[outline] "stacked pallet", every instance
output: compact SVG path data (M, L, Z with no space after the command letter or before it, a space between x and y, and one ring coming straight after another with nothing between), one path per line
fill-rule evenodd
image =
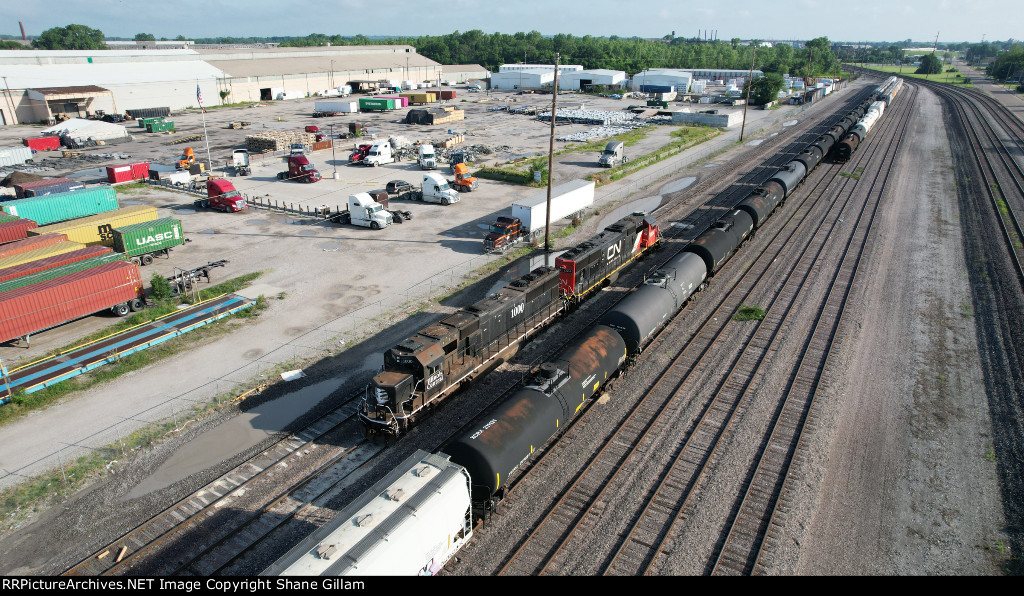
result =
M444 148L450 148L456 145L463 143L465 139L464 135L460 134L451 137L447 139L440 143L440 146Z
M247 136L245 140L247 149L254 152L262 152L287 151L293 143L301 143L305 145L311 145L316 141L315 134L301 131L266 131L256 135Z

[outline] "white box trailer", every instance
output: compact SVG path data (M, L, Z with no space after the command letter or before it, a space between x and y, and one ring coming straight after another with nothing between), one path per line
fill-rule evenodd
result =
M574 180L552 188L551 211L551 222L579 213L592 206L594 202L595 185L594 181ZM512 207L512 216L520 219L524 228L532 234L545 226L547 202L547 191L545 190L527 198L513 202Z
M436 573L472 537L471 478L465 468L449 461L448 456L419 450L342 510L330 521L301 542L260 574L264 576L292 575L313 576L370 575L423 575Z
M316 101L314 104L314 111L319 112L329 112L350 113L354 113L358 112L358 102L352 101Z

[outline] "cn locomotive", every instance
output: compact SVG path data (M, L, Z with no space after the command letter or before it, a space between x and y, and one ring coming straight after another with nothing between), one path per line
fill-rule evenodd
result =
M646 342L684 306L693 294L705 288L709 281L741 246L784 202L793 191L864 115L881 94L892 90L880 88L812 143L684 248L637 289L604 315L549 362L542 364L533 380L442 448L454 463L464 466L473 480L473 501L486 510L502 497L510 477L515 475L537 449L542 446L597 393L640 353Z
M429 326L385 352L383 367L366 388L359 415L368 433L399 435L463 384L470 382L514 353L518 345L530 338L569 308L583 300L603 284L613 281L623 269L659 245L659 226L651 215L635 214L620 220L556 259L556 268L544 267L538 268L484 299Z

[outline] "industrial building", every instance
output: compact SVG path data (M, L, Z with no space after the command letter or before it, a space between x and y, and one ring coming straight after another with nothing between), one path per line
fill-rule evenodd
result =
M499 72L491 74L491 89L538 89L553 87L555 65L513 64L499 66ZM559 65L559 90L584 90L592 86L619 87L624 85L627 77L625 72L600 69L586 70L580 65Z
M279 90L290 96L307 97L357 81L404 80L440 82L444 77L441 65L418 54L411 45L386 45L382 46L353 46L282 48L135 49L90 51L0 50L0 72L4 76L3 99L0 103L0 125L51 121L58 116L83 117L99 110L118 113L149 107L169 107L175 110L198 106L197 87L201 92L204 105L276 99L270 90Z
M603 69L594 69L590 70L577 70L559 73L559 88L565 90L585 90L594 86L603 86L607 88L618 88L623 86L627 79L626 72Z
M554 71L555 64L504 64L499 66L499 73L540 70ZM558 66L561 74L569 71L583 71L583 65L571 65L563 64Z

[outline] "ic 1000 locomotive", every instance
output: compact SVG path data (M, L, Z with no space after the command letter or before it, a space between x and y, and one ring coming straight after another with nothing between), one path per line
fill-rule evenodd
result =
M492 295L437 322L385 352L383 367L367 388L359 415L368 431L398 435L461 385L473 380L514 353L520 343L530 338L570 306L580 301L608 280L614 280L621 270L658 245L659 228L653 216L635 213L607 227L601 233L556 258L557 268L541 267L513 282Z

